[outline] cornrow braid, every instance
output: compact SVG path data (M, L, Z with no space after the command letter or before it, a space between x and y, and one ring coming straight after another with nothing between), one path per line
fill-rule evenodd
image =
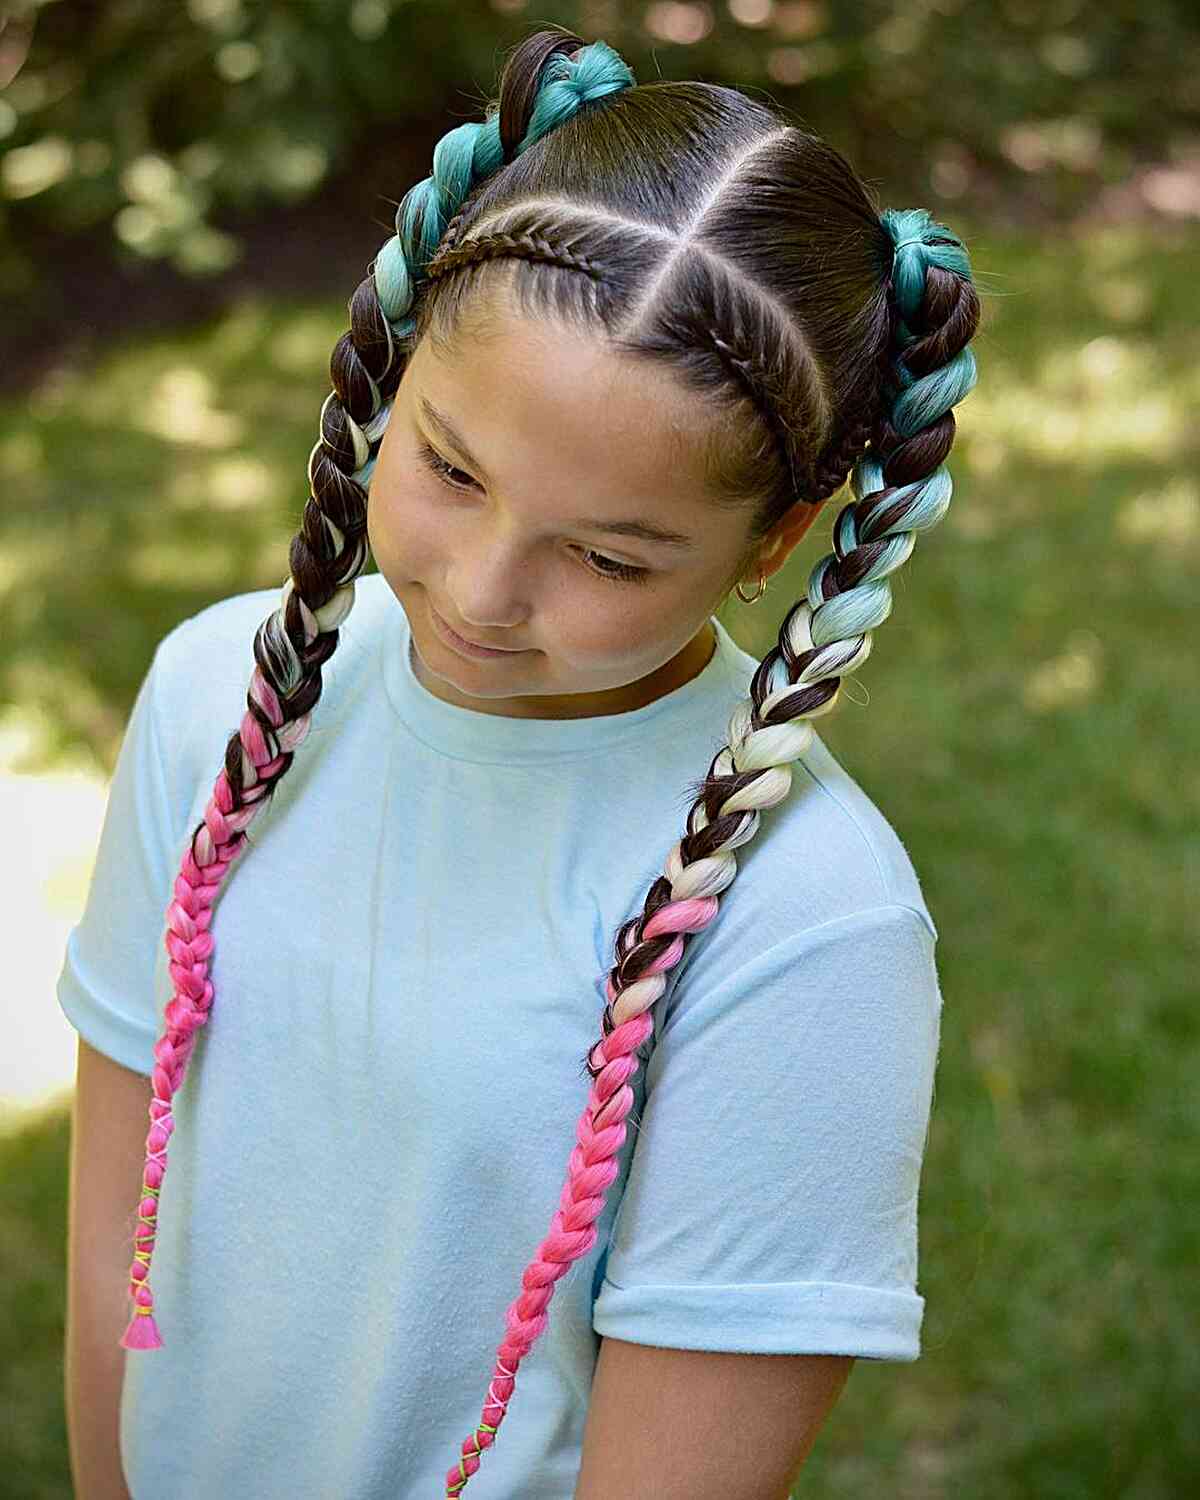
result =
M576 254L567 247L556 246L544 235L532 232L513 234L498 231L482 234L453 250L440 253L427 267L426 278L432 281L478 262L513 257L556 265L588 275L597 281L603 280L603 269L586 256Z
M705 391L733 383L783 458L792 502L823 500L850 476L854 496L834 522L833 551L818 562L728 724L728 738L693 791L686 827L635 915L616 934L599 1037L581 1063L592 1080L556 1213L510 1304L481 1416L446 1475L446 1497L459 1495L504 1421L520 1363L545 1328L556 1283L594 1244L607 1190L616 1177L641 1049L653 1032L652 1012L691 935L708 928L738 870L735 852L759 831L761 812L784 801L792 787L791 765L814 739L812 720L834 708L843 678L867 660L874 628L891 612L890 576L947 509L953 486L944 465L956 428L951 409L976 383L970 341L980 313L962 241L922 209L865 214L850 171L832 149L750 105L729 126L711 173L712 190L683 230L580 201L562 184L571 176L546 147L528 164L518 159L562 124L575 149L586 108L635 88L634 74L608 45L546 29L521 42L505 70L498 109L447 134L435 147L433 175L410 190L396 213L396 230L349 301L351 326L331 355L331 385L307 468L311 493L291 548L281 604L257 630L247 708L176 879L165 938L175 990L155 1052L151 1121L130 1284L135 1312L120 1344L129 1349L161 1347L149 1281L157 1202L173 1122L170 1104L211 1007L212 906L252 822L294 760L322 691L321 668L333 652L367 560L365 479L425 312L446 304L459 272L500 259L541 263L606 295L615 276L600 236L618 220L648 266L657 240L669 245L670 263L637 315L647 331L635 352L675 355ZM852 222L859 234L856 267L829 297L836 333L820 344L789 302L720 253L731 234L706 233L729 196L735 215L789 169L816 208L803 228L817 247L827 221L836 237ZM649 85L672 90L690 141L719 91L707 85ZM676 299L672 268L695 263L697 297ZM852 377L837 340L861 310ZM569 247L572 223L597 229L598 254ZM609 328L610 304L595 302L591 312ZM619 102L607 148L622 139ZM789 245L801 235L785 222Z
M797 495L810 487L797 481L791 449L790 432L779 413L778 394L771 390L765 373L760 370L753 358L738 354L727 340L714 332L710 332L709 337L712 344L717 350L725 365L748 393L755 407L779 442Z
M796 492L813 504L840 488L855 458L864 449L873 424L870 417L862 417L851 426L840 445L809 470L804 481L797 478L794 454L795 438L777 410L779 398L768 376L750 355L739 355L727 340L709 329L704 332L776 438ZM426 278L432 282L474 264L502 258L515 258L556 265L585 274L599 284L604 278L604 270L594 259L563 246L556 246L545 235L533 232L516 234L499 231L482 233L450 251L441 250L427 267Z

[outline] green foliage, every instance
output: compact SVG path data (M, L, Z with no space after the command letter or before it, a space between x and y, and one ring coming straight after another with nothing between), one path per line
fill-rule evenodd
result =
M49 1105L10 1130L6 1118L0 1117L0 1354L0 1500L70 1500L66 1420L63 1393L63 1345L65 1321L66 1228L70 1123L69 1105Z
M534 9L516 0L310 0L302 5L206 0L164 5L155 0L27 1L10 7L0 78L0 288L12 296L36 283L43 245L66 233L94 235L98 251L131 260L165 260L185 275L214 275L242 257L236 215L304 200L333 178L369 179L404 157L403 137L479 116L508 49L537 25L558 24L617 47L641 79L696 77L766 91L846 151L864 176L886 183L890 202L949 202L987 193L994 219L1005 201L1015 214L1070 215L1149 161L1186 171L1198 143L1200 14L1188 0L1116 0L1100 7L1078 0L734 0L729 4L623 5L611 0L544 0ZM381 195L398 201L418 170L405 165L378 183ZM1185 192L1167 172L1151 190L1161 208Z

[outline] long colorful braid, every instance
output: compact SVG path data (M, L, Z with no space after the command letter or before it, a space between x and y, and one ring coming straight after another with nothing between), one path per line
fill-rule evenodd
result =
M968 345L980 317L968 256L960 239L921 208L880 214L892 250L883 283L889 310L886 334L860 410L831 412L819 363L805 355L815 417L807 427L779 417L781 378L723 323L685 329L719 358L727 376L754 405L804 500L815 502L837 491L849 474L854 497L835 519L832 551L812 568L805 596L790 609L728 725L728 742L712 760L677 841L637 915L618 929L600 1036L582 1063L592 1083L552 1225L522 1275L522 1291L510 1305L481 1416L446 1475L446 1497L459 1496L504 1421L520 1363L545 1328L556 1281L597 1242L594 1226L618 1167L641 1049L653 1033L652 1011L691 934L707 929L738 869L735 851L758 833L761 813L788 797L794 762L813 740L812 720L834 708L843 678L867 660L875 628L893 607L889 578L909 557L917 534L936 526L948 509L953 484L944 463L956 433L952 409L976 384L976 366ZM245 716L231 737L202 820L191 836L166 913L165 941L174 991L154 1053L149 1129L129 1289L135 1310L119 1344L130 1350L161 1348L150 1278L159 1197L173 1128L172 1102L215 997L210 975L213 906L254 822L307 736L328 660L368 562L366 483L418 325L418 288L501 257L547 262L603 284L603 265L553 233L505 227L509 201L469 218L481 188L551 131L637 85L618 53L555 28L526 37L508 64L498 109L450 131L434 149L432 175L410 190L396 212L396 228L348 304L352 323L330 356L333 389L320 410L320 435L308 458L309 498L291 548L279 607L257 628ZM729 162L721 190L788 145L795 127L777 124ZM568 207L581 225L601 215L587 203L554 202L546 214ZM679 252L699 240L695 223L673 245Z

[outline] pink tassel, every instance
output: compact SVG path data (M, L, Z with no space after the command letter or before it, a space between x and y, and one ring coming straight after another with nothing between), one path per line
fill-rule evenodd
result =
M129 1349L153 1349L163 1347L163 1343L153 1316L135 1313L120 1342L120 1346Z
M152 1313L153 1299L149 1288L140 1285L134 1294L137 1305L134 1314L118 1344L127 1349L153 1349L163 1347L163 1342Z

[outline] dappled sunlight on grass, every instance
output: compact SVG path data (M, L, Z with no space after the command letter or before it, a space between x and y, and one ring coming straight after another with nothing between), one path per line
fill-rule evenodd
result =
M180 509L211 505L214 509L228 511L259 507L275 497L274 474L268 466L256 458L244 454L215 462L203 474L183 476L172 486L170 498Z
M148 538L131 544L126 561L127 577L132 582L150 587L187 589L202 584L215 596L222 592L230 576L236 573L239 561L232 544L213 537L199 537L184 550L167 539Z
M1027 676L1024 692L1024 706L1036 713L1066 705L1074 705L1084 702L1101 687L1103 647L1099 637L1089 631L1076 631L1071 634L1062 653L1042 663Z
M1192 375L1167 384L1156 367L1157 351L1151 342L1105 336L1046 351L1032 383L1013 378L988 381L984 377L965 402L962 420L981 438L989 439L1012 455L1065 461L1082 470L1102 468L1119 459L1146 459L1157 463L1192 435L1200 402L1200 365L1194 367Z
M989 1500L1036 1492L1038 1453L1074 1443L1082 1494L1102 1494L1104 1457L1082 1441L1100 1416L1134 1446L1184 1451L1153 1410L1124 1405L1127 1392L1190 1392L1195 1340L1176 1272L1200 1256L1195 1230L1163 1207L1191 1202L1197 1146L1193 1083L1200 1050L1194 898L1200 812L1193 628L1200 529L1200 374L1193 347L1200 236L1119 229L1051 245L1019 234L969 237L985 311L975 344L979 384L957 408L950 511L891 580L894 608L818 734L893 823L913 861L940 934L941 1054L921 1195L922 1362L904 1379L862 1360L839 1411L873 1442L874 1396L885 1387L906 1432L954 1433L954 1444L912 1448L897 1473L906 1495L984 1494L958 1477L973 1462L1000 1476ZM345 298L295 308L253 296L210 325L117 349L93 369L52 372L26 403L0 408L0 471L8 499L0 520L0 694L18 706L27 764L0 768L0 788L22 829L20 925L42 949L19 985L47 1014L67 928L84 897L108 773L153 648L170 627L225 595L283 585L289 544L308 496L307 463L328 389L328 356L346 327ZM731 600L721 615L737 641L761 657L830 541L848 487L819 517L757 607ZM808 1471L815 1494L858 1494L854 1454L826 1462L819 1445ZM53 777L79 765L92 770L85 794ZM1107 1367L1118 1359L1120 1378L1078 1381L1079 1366Z
M54 727L44 749L51 758L73 748L89 750L97 767L112 765L123 722L155 644L174 624L225 594L281 585L288 571L288 547L308 496L307 464L328 387L328 356L346 324L338 304L295 309L253 297L207 327L173 332L119 348L90 370L55 368L31 394L29 402L0 408L0 475L13 499L0 521L0 594L11 603L0 670L7 696L42 707Z
M181 445L226 449L243 440L247 431L244 417L214 407L215 391L211 377L194 367L176 366L162 372L152 385L127 412L133 428Z
M330 323L327 315L298 313L288 325L277 332L267 350L267 358L274 368L288 374L303 377L309 376L315 369L327 369L334 341L330 339Z
M1138 493L1121 506L1117 516L1117 530L1122 539L1131 543L1150 544L1160 548L1165 555L1176 556L1190 548L1193 554L1200 539L1200 483L1190 476L1178 476L1166 482L1161 490Z
M1150 308L1152 299L1152 288L1145 279L1134 276L1100 276L1086 288L1096 310L1111 321L1119 323L1135 322L1144 316Z
M84 765L63 765L53 771L35 769L44 732L34 713L9 707L0 712L0 823L6 832L6 867L10 873L2 888L6 923L18 941L9 948L4 998L0 1000L0 1119L19 1118L23 1111L39 1107L73 1081L76 1035L56 1003L54 990L68 933L83 911L107 797L107 781Z

